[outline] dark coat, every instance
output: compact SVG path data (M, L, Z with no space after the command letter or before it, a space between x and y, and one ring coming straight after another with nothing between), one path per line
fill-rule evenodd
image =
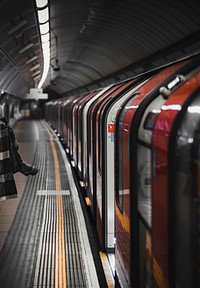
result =
M10 146L9 130L10 130L11 136L13 141L15 141L15 137L12 129L7 124L3 119L0 119L0 201L8 199L17 197L17 191L14 178L12 171L12 164L11 162L9 150Z

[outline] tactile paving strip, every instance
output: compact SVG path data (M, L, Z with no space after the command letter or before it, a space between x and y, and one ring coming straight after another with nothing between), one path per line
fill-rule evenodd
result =
M40 136L40 140L38 141L34 163L41 171L34 177L29 176L27 180L25 189L19 205L13 222L0 253L0 287L6 288L45 287L55 287L55 254L56 232L56 206L55 183L55 177L53 157L49 140L49 137L38 121ZM68 179L62 157L58 155L61 178L61 183L62 189L60 193L63 197L64 217L64 227L66 259L66 287L87 287L85 271L82 259L81 248L77 223L73 201L70 193L66 193L69 189ZM55 146L57 141L55 138ZM57 152L59 155L59 148Z

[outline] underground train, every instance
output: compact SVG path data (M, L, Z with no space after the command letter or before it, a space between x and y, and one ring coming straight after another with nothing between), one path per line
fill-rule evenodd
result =
M77 96L73 96L50 101L45 105L45 118L49 123L59 134L80 184L83 188L95 225L102 251L115 252L115 287L175 287L184 288L199 287L200 279L200 153L200 60L199 54L178 61L124 81L112 84L106 87Z

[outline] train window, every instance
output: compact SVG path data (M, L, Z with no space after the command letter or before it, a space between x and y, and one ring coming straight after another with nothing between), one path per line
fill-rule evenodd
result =
M128 172L127 174L129 162L129 139L126 138L130 136L128 132L124 130L124 119L128 108L132 102L135 95L132 97L127 102L127 103L123 105L117 118L116 125L116 151L117 158L116 165L117 163L116 191L116 198L117 204L120 210L122 211L123 205L123 195L125 191L127 184L129 185L128 177L130 177Z
M118 145L119 149L118 160L118 170L119 172L118 177L119 175L118 182L118 193L117 202L120 209L122 210L123 200L122 198L123 194L123 167L122 163L123 156L122 158L123 148L123 132L122 134L123 128L123 123L121 120L119 123L119 132Z
M149 112L147 115L147 116L144 123L144 129L151 130L153 130L157 116L159 112Z
M200 243L199 233L200 221L200 149L200 99L195 99L190 105L182 118L176 134L176 140L174 154L172 157L176 157L173 164L171 178L175 185L174 186L171 196L171 204L173 208L173 216L171 219L172 230L171 231L173 252L174 274L173 278L176 284L176 287L199 287L200 273L199 267Z
M101 112L98 123L98 140L99 138L98 145L99 145L98 150L98 159L97 157L98 163L98 170L100 175L102 175L102 156L103 150L105 139L105 134L106 134L104 130L102 129L105 129L101 126L103 126L103 122L102 117L103 119L103 113Z
M150 148L147 147L142 145L143 144L138 144L138 165L137 169L138 189L138 209L140 214L145 221L148 225L150 228L151 226L151 217L152 210L151 189L152 178L151 167L151 152Z

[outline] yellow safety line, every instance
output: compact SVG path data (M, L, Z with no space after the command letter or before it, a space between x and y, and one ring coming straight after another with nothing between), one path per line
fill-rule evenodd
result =
M108 288L113 288L115 287L114 278L112 274L110 266L108 262L107 255L104 253L100 251L99 253L103 268L106 279L107 284Z
M55 274L55 288L65 288L67 287L66 280L66 266L65 247L64 226L64 217L63 208L62 195L57 195L56 198L57 219L56 238L56 253ZM44 121L41 121L43 126L44 126L49 136L53 154L55 170L56 188L57 191L61 190L60 172L59 165L58 157L53 139L53 137L48 128L45 124Z

